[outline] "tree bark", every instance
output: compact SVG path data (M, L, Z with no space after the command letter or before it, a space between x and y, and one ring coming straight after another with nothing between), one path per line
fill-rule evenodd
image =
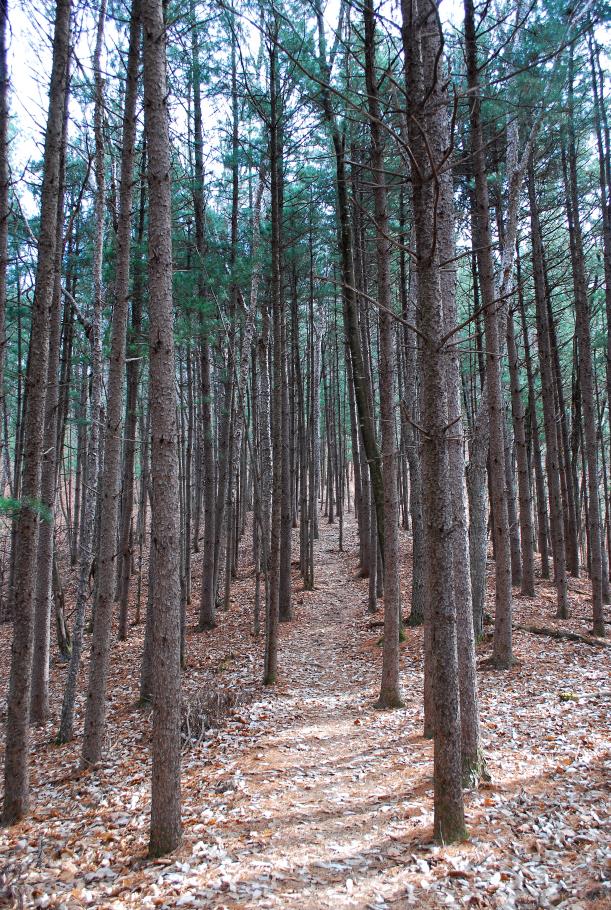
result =
M9 9L9 0L0 0L0 415L4 415L6 406L4 390L4 373L6 354L5 322L6 318L8 250L8 243L10 208L9 198L10 182L8 130L9 126L9 78L7 57L8 53ZM0 437L0 465L4 465L6 453Z
M49 716L49 679L51 595L54 553L55 510L56 502L59 447L58 426L59 396L59 368L62 314L61 272L63 248L63 227L65 180L65 166L68 120L69 81L70 77L68 64L59 176L60 184L58 196L57 230L55 253L55 274L50 323L47 385L40 492L40 502L47 513L39 527L37 550L37 573L34 602L34 641L30 719L35 724L45 723Z
M499 669L509 668L513 662L511 625L512 618L511 562L503 429L504 413L501 377L499 330L499 304L495 292L490 213L482 123L474 7L473 0L465 0L465 42L468 82L470 93L470 114L473 169L475 184L475 233L474 240L478 254L480 287L485 314L487 400L489 427L489 459L495 539L495 631L492 661Z
M113 315L104 444L103 466L100 478L100 522L96 596L94 612L93 636L82 750L83 766L96 764L102 756L105 724L105 708L115 583L115 562L119 492L123 382L125 365L127 320L129 305L129 276L132 192L135 151L137 86L140 33L140 0L133 0L130 21L130 35L123 125L115 292ZM103 171L103 150L98 172L98 193L104 194ZM101 77L96 71L96 80L99 106L103 105L103 89ZM101 287L101 254L99 281ZM100 139L102 113L100 109Z
M518 354L515 333L513 313L510 313L507 324L507 346L510 375L513 424L517 458L521 559L522 570L521 585L521 593L525 596L533 597L535 593L534 582L534 568L532 506L525 427L524 408L521 391Z
M93 64L95 88L94 118L96 191L94 204L95 228L92 271L93 275L93 307L90 332L91 354L91 386L87 450L81 508L82 522L80 533L79 573L71 658L64 693L58 738L59 743L73 739L74 713L78 673L80 666L86 607L89 596L93 555L99 470L100 429L102 414L102 361L103 251L105 208L105 183L103 117L103 82L101 72L101 54L107 2L102 0L99 11ZM96 646L96 636L94 631L92 656ZM90 682L93 661L90 665ZM87 712L90 710L88 697Z
M134 559L135 534L132 527L134 500L138 393L140 374L140 367L138 353L143 348L141 344L144 264L139 252L135 258L131 303L131 325L127 336L126 395L124 433L123 478L121 492L120 525L118 550L119 570L119 637L127 638L129 591L130 581ZM140 182L140 198L137 235L138 247L140 250L144 236L146 162L145 153L146 148L143 142ZM139 622L139 603L137 601L135 623Z
M597 425L594 390L590 312L583 246L583 240L579 208L579 196L577 170L577 154L573 108L573 49L571 48L569 63L568 174L565 161L565 181L567 185L566 207L569 231L576 319L576 333L579 356L579 375L583 412L583 424L588 487L588 519L590 550L590 572L592 595L594 634L605 636L605 625L604 621L600 506L598 488L598 468Z
M23 464L20 493L21 502L16 530L14 625L7 707L3 823L13 824L27 814L29 806L29 721L33 643L33 598L36 573L36 549L39 514L36 504L38 500L42 454L49 339L49 325L54 283L61 150L70 40L71 0L56 0L51 82L45 144L38 251L26 385L26 402L23 420L24 435Z
M556 421L556 411L551 352L545 295L543 260L543 250L537 202L534 183L534 169L531 164L529 171L528 186L530 209L534 284L537 321L537 334L544 417L544 427L546 443L546 462L550 507L550 524L554 558L555 580L557 591L557 615L561 618L568 618L568 610L566 567L566 555L560 483L560 470Z
M267 611L264 685L272 685L276 682L277 666L282 506L282 386L284 377L283 338L283 309L281 275L281 188L279 132L278 66L277 25L274 21L269 37L270 45L270 164L271 190L271 275L270 288L273 335L271 415L272 451L271 526L268 571L269 597Z
M366 371L360 337L358 306L355 281L353 253L353 235L350 222L349 187L346 166L345 136L340 131L332 105L329 86L330 74L326 51L325 33L320 0L315 0L315 4L318 26L319 61L326 82L322 88L323 111L331 134L335 158L336 200L338 228L338 241L341 259L345 333L351 352L356 403L363 446L368 465L377 520L377 534L382 557L384 550L384 494L379 451L375 435L375 427L368 399Z
M392 317L392 304L390 270L391 245L388 238L390 233L385 169L384 145L381 124L381 112L377 89L378 77L375 64L375 18L373 0L365 0L364 10L366 74L371 145L371 172L374 189L374 203L376 236L377 290L379 305L379 367L382 477L384 494L384 633L381 690L375 706L382 708L403 707L399 675L399 637L401 617L400 581L399 574L400 559L399 548L396 439L395 424L396 388L395 382L396 364L394 321Z
M158 856L174 850L182 841L180 767L180 660L179 493L172 288L172 243L171 182L168 97L166 79L165 29L162 0L143 0L142 19L144 35L144 102L148 157L149 215L149 306L152 529L151 537L155 563L153 602L154 627L153 644L155 674L153 708L151 821L149 855Z
M445 356L443 350L444 320L437 227L438 176L435 170L445 152L442 119L445 115L446 101L436 68L436 58L427 59L441 43L440 26L436 8L421 12L416 0L402 0L402 35L405 52L410 144L414 163L411 176L418 279L418 297L417 326L423 340L422 374L423 472L423 504L425 519L427 558L427 608L430 622L434 704L434 836L445 844L465 837L460 740L460 718L455 604L453 584L453 551L449 530L452 526L450 472L448 442L448 404ZM427 36L430 31L436 37L436 43ZM432 81L425 80L425 75L432 74Z

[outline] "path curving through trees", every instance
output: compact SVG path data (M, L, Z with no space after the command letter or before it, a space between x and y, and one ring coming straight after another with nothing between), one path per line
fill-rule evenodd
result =
M146 859L149 789L148 718L136 704L142 629L135 627L132 643L119 643L110 682L112 729L118 732L107 745L108 759L95 771L77 772L79 741L58 748L48 741L53 722L35 732L33 788L36 808L31 818L0 833L0 851L9 858L4 875L32 903L43 894L73 910L88 906L110 910L139 907L278 908L289 909L469 906L498 908L552 905L546 894L564 898L572 908L589 893L588 908L604 907L604 781L609 772L608 683L599 650L582 643L516 632L518 664L507 673L479 669L484 739L492 783L465 796L470 842L442 848L432 843L432 744L422 738L422 631L408 628L401 649L401 679L406 707L392 712L375 710L381 659L381 614L367 614L367 580L358 577L356 523L349 513L344 528L345 553L337 551L338 527L320 518L320 539L315 543L315 589L309 593L296 582L294 622L281 625L278 684L265 690L259 685L261 644L247 632L252 620L252 570L246 552L241 560L231 610L218 618L222 629L197 633L197 597L193 598L183 696L186 701L205 691L251 691L251 697L229 711L221 725L184 752L182 774L184 842L179 851L155 862ZM518 619L554 625L555 589L538 585L536 604L517 598ZM401 535L403 596L409 591L410 541ZM575 629L590 609L574 582ZM53 666L52 714L59 709L58 665ZM477 652L480 666L491 650L489 640ZM2 628L2 655L8 646L7 630ZM77 702L78 725L84 708ZM45 773L52 760L56 774Z

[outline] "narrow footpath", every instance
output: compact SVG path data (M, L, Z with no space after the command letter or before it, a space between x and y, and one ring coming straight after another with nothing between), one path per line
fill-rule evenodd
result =
M315 550L315 591L305 592L294 570L294 621L281 626L278 685L268 690L260 688L262 637L252 637L253 575L245 552L228 614L220 614L217 630L204 636L196 632L197 578L189 622L184 700L215 692L243 695L218 726L185 745L182 773L184 844L176 854L151 863L146 857L150 778L148 717L137 705L142 627L135 627L129 641L114 645L108 742L104 764L94 771L78 772L79 740L60 749L51 743L55 721L34 732L32 816L20 825L0 832L0 906L114 910L185 907L302 910L473 907L525 910L602 910L611 900L609 881L609 655L583 644L516 632L516 652L521 661L510 672L479 672L483 737L492 783L465 795L470 841L444 849L432 843L432 744L422 738L422 631L408 629L400 653L405 709L376 711L381 664L381 614L367 615L367 581L358 577L356 527L350 515L344 531L344 552L338 552L338 528L322 518ZM553 623L553 592L541 587L534 602L516 599L516 620ZM575 593L570 628L584 629L589 605ZM401 572L406 609L409 590L409 540L403 539ZM63 667L53 664L53 713L59 711ZM478 649L479 664L490 652L489 640ZM0 644L8 652L10 638L5 627ZM9 891L16 899L2 903Z

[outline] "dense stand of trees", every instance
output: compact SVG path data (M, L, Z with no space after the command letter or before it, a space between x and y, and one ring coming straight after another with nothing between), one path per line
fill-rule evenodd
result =
M278 624L292 620L293 565L305 589L316 586L314 544L322 521L337 525L340 551L348 513L356 518L361 573L369 578L369 611L385 608L379 708L403 706L398 655L403 623L424 626L424 734L434 738L435 836L445 843L464 837L463 789L488 774L480 740L475 648L489 610L494 613L492 666L503 672L512 665L512 597L537 597L537 578L554 578L559 619L571 616L567 577L589 577L593 635L604 636L611 553L610 472L611 320L611 164L604 3L464 3L462 22L443 23L444 4L426 0L342 2L333 12L318 0L228 5L219 0L120 0L46 4L53 43L43 155L27 188L15 162L21 126L11 119L7 49L12 7L0 0L0 464L3 492L0 611L13 630L6 736L3 821L13 824L28 813L30 725L47 723L62 744L83 724L82 767L99 764L104 752L108 679L115 635L126 640L134 624L145 623L140 690L142 703L153 702L151 855L172 851L180 841L180 675L186 663L188 611L195 610L200 635L224 621L241 548L252 549L252 630L265 636L263 682L272 686L283 674ZM62 716L50 716L48 663L55 647L65 662ZM401 529L411 535L412 572L408 597L402 604L400 570L406 556ZM84 717L76 711L85 654ZM76 603L65 603L68 577L75 576ZM191 578L198 563L202 580L195 599Z

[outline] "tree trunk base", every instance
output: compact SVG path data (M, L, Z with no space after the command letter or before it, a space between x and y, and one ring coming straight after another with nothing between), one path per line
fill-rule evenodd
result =
M444 846L454 843L463 842L468 840L468 832L464 823L446 826L434 831L434 840L439 844Z
M463 788L476 789L479 785L480 781L488 783L492 780L491 776L488 771L484 755L480 752L476 757L463 757Z
M393 690L389 691L383 689L373 706L376 710L399 709L405 707L405 703L402 699L399 693Z
M197 632L204 632L213 630L217 625L216 620L210 621L203 621L205 622L200 621L197 628Z
M405 622L406 627L415 628L423 626L424 622L424 617L417 614L415 614L412 611Z

